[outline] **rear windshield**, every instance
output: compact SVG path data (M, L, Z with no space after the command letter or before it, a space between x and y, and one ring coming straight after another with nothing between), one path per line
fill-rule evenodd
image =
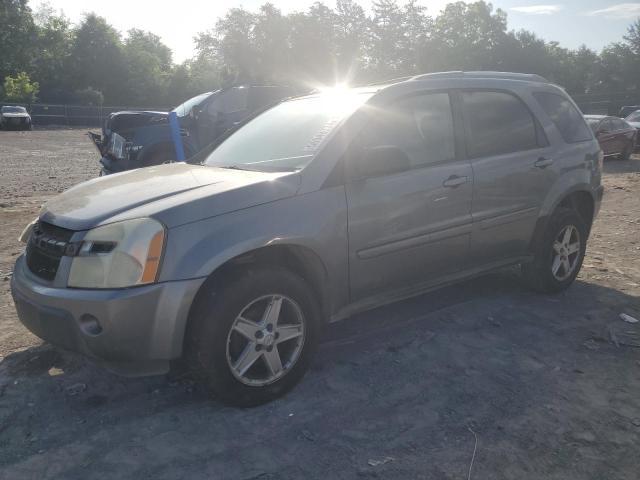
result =
M1 113L26 113L26 109L24 107L16 106L4 106L0 109Z
M286 101L266 111L249 122L234 133L214 150L205 161L205 165L210 166L262 171L290 171L302 169L308 164L324 140L342 120L351 114L370 97L371 93L348 92L342 93L327 93Z
M568 99L558 94L543 92L538 92L533 94L536 99L559 131L565 142L570 143L576 143L593 139L592 133L585 123L584 118Z

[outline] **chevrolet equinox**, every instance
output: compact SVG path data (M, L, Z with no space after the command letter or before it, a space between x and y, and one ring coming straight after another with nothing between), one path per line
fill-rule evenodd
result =
M337 88L287 100L243 123L197 164L178 163L144 168L87 181L50 200L21 236L27 249L17 260L11 285L19 318L34 334L58 346L86 354L113 371L129 375L164 373L174 359L185 359L199 379L223 401L240 407L261 404L282 395L299 381L309 365L324 323L509 265L521 265L524 280L536 290L551 293L567 289L580 270L592 222L600 207L602 151L575 104L562 89L536 75L487 72L449 72L421 75L353 89Z

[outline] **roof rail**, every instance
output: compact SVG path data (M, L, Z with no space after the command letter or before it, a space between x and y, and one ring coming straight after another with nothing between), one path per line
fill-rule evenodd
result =
M398 77L399 78L386 79L368 83L361 85L364 86L371 86L384 85L398 83L405 81L411 80L415 77L412 75L408 75L410 76Z
M467 72L461 71L451 71L447 72L438 72L418 75L411 77L411 80L421 80L447 78L478 78L501 79L521 80L526 81L532 81L545 83L549 83L548 80L541 76L536 74L506 72L486 71L471 71Z

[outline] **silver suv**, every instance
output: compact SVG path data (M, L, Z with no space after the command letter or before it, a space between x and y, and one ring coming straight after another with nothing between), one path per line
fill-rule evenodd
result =
M311 361L323 324L507 265L521 264L525 280L538 291L558 292L570 286L580 269L592 221L600 206L602 152L578 109L564 91L536 75L481 72L426 74L357 89L331 89L282 103L246 122L206 157L201 165L174 164L145 168L85 182L52 199L22 237L27 251L17 260L11 286L20 319L33 333L52 343L90 356L114 371L131 375L163 373L174 359L185 358L199 378L224 402L244 406L260 404L285 393L299 381Z

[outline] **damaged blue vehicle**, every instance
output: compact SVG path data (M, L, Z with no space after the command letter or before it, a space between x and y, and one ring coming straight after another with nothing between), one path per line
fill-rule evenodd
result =
M209 145L231 128L257 112L295 94L293 88L278 86L236 86L195 96L173 109L177 116L185 159L189 159ZM106 120L101 133L88 132L100 154L101 176L137 168L172 162L178 160L169 120L170 112L160 111L123 111L112 113Z

